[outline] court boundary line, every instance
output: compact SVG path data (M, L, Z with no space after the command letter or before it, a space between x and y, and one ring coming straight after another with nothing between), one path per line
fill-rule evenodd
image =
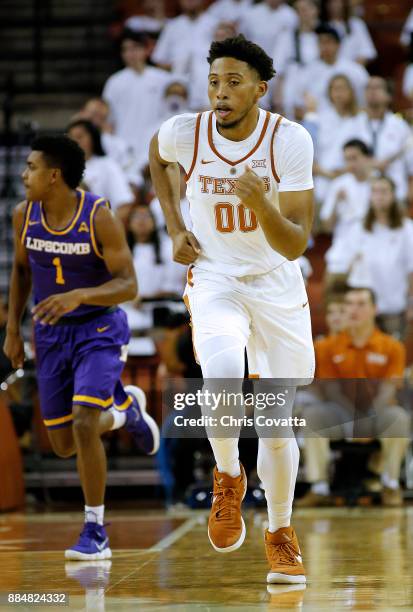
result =
M151 562L156 557L156 553L161 552L174 544L193 528L199 521L199 517L193 517L186 520L185 522L159 541L158 543L146 550L151 555L150 558L139 565L134 567L132 571L126 574L115 583L113 584L109 584L107 589L105 589L105 595L122 582L141 570L145 566Z
M185 535L192 530L199 521L199 517L191 517L193 518L188 518L185 522L163 538L156 544L149 548L148 552L154 553L161 552L170 547L174 544Z

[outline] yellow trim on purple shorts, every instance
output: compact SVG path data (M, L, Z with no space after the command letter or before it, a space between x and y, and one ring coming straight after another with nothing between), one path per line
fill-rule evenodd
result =
M126 410L129 407L133 400L131 396L128 396L127 400L120 405L114 404L115 409L119 410L120 411Z
M70 414L63 417L61 417L53 419L44 419L44 423L46 427L51 427L65 423L73 420L73 416L74 415Z
M110 407L113 403L113 396L109 397L106 401L100 398L84 395L73 395L73 403L86 403L106 409Z

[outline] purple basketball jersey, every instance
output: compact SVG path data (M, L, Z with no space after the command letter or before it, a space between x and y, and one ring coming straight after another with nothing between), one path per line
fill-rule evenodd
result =
M102 206L109 207L106 199L78 189L78 206L74 216L66 228L55 230L48 225L46 215L41 202L34 201L28 203L20 242L26 247L32 273L34 300L36 304L51 295L70 291L76 289L97 286L109 281L112 277L106 267L95 236L94 217L98 208ZM78 308L64 316L77 316L101 310L103 306L81 305Z

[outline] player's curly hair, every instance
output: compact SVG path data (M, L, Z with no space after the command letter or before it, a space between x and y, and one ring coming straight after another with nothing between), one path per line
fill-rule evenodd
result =
M42 153L47 165L51 168L60 168L63 179L70 189L75 189L81 182L85 169L85 155L83 151L76 142L65 135L57 135L55 136L44 136L35 138L31 144L31 149Z
M257 71L261 80L268 81L272 79L276 73L273 65L273 61L260 46L248 40L240 33L238 36L226 39L222 41L215 41L211 44L207 60L210 65L217 59L223 57L229 57L246 62L249 66Z

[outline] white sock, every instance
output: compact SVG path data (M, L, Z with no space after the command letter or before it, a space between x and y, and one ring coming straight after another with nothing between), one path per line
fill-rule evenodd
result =
M330 490L329 483L326 481L318 481L320 482L313 483L311 486L311 490L314 494L327 496L330 494Z
M387 488L393 489L395 490L399 488L399 483L397 479L391 479L386 472L384 472L381 477L381 481L383 486Z
M230 438L222 439L210 438L209 441L213 451L218 471L222 473L225 473L232 477L238 476L241 474L239 461L238 438Z
M104 517L104 505L97 506L93 507L91 506L85 505L85 522L95 522L99 524L99 525L103 525Z
M120 411L113 407L108 411L112 414L113 418L113 424L110 430L115 430L120 428L125 424L126 420L126 415L125 411Z
M258 451L257 472L264 488L267 502L269 523L268 531L274 532L283 527L288 527L290 523L294 493L299 461L299 450L295 438L284 439L260 438Z

